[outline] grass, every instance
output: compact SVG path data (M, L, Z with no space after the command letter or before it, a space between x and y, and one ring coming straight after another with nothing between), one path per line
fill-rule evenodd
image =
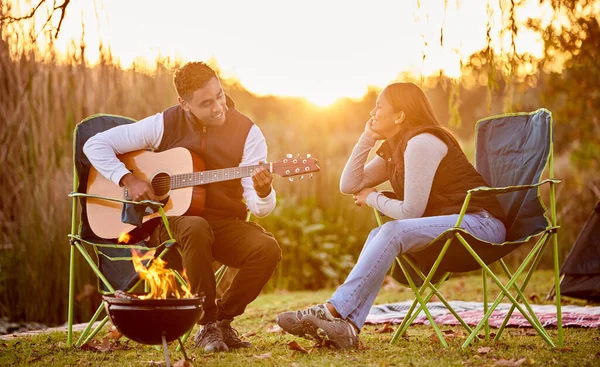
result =
M509 366L528 365L587 366L600 365L600 332L596 329L565 328L565 347L551 349L540 338L520 329L508 329L500 342L486 341L477 342L465 349L459 348L466 336L461 336L458 327L442 327L443 330L451 330L460 335L448 340L451 347L445 350L433 336L433 329L423 325L414 325L409 329L408 338L401 339L397 344L389 345L391 334L375 332L382 326L366 325L361 334L363 348L355 350L337 350L326 348L313 348L310 341L270 331L275 324L275 317L278 312L299 309L326 300L332 289L319 291L283 292L262 295L249 306L245 314L235 320L235 327L242 333L256 334L245 338L253 343L253 348L218 354L209 354L193 348L191 339L186 344L187 351L195 366L205 365L218 366L338 366L349 365L372 366L459 366L466 365ZM4 341L0 341L0 365L52 366L57 365L118 366L144 366L164 364L163 352L152 346L145 346L121 338L115 345L122 349L103 352L66 347L66 333L54 332ZM481 285L477 276L466 276L451 279L442 289L449 299L482 300ZM544 297L552 283L552 273L541 271L534 276L526 297L545 304ZM412 293L392 283L386 283L375 303L383 303L412 299ZM293 352L286 344L291 341L296 341L310 353ZM182 358L180 353L175 351L175 344L170 345L172 363ZM585 304L584 301L565 299L565 304ZM99 340L108 333L106 328L95 338ZM555 336L556 330L550 330L551 335Z

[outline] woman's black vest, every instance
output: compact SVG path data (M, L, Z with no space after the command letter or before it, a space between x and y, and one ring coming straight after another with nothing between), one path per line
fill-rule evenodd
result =
M398 133L384 142L376 153L386 161L387 171L393 189L400 201L404 199L404 153L409 140L415 136L424 133L429 133L441 139L448 146L448 152L440 164L435 174L426 208L423 217L456 214L460 213L461 208L467 193L467 190L481 186L489 186L469 161L461 149L450 136L445 129L435 126L423 126L413 127L407 126ZM468 213L486 210L497 219L504 220L504 212L495 196L487 196L485 197L473 197L468 207Z
M235 103L227 96L227 104L229 108L223 126L205 126L190 113L185 111L178 105L169 108L163 112L164 122L164 133L158 151L162 151L177 147L184 147L197 155L204 160L206 170L220 169L239 166L241 161L247 136L254 122L235 109ZM206 193L205 210L202 216L208 220L235 219L244 219L246 215L246 206L243 201L243 189L240 179L205 184Z

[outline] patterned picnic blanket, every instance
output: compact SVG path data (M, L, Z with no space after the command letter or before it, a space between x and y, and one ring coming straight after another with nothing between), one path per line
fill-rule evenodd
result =
M600 326L600 307L588 307L568 305L562 307L563 326L596 328ZM401 323L413 301L406 301L398 303L378 305L372 307L366 321L368 324ZM484 315L483 302L478 302L449 301L451 306L468 325L477 325ZM428 304L428 308L437 324L454 325L460 325L457 320L441 302L432 302ZM530 305L543 326L556 326L557 322L555 305ZM500 303L489 319L490 327L500 327L512 304ZM532 327L529 323L516 308L511 316L507 326L512 327ZM413 323L429 324L425 313L421 311Z

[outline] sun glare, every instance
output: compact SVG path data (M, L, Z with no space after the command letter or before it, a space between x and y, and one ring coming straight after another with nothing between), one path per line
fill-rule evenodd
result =
M322 95L318 96L313 93L307 93L305 98L315 105L319 107L327 107L331 105L338 99L341 94L329 95Z
M157 58L186 61L195 60L215 60L218 68L239 81L248 90L256 94L303 97L318 106L325 107L344 97L359 98L366 92L368 86L382 87L398 78L404 72L416 73L415 77L426 76L441 72L452 78L460 78L462 65L472 53L484 48L487 22L486 2L478 0L465 0L458 2L445 2L376 0L364 2L308 0L301 2L285 2L274 0L238 1L235 13L226 2L197 2L186 0L174 0L168 4L160 0L132 1L110 0L71 1L71 5L54 45L60 53L76 48L83 35L86 46L86 58L92 64L98 61L100 45L110 49L114 59L126 68L145 62L151 68ZM540 39L523 29L518 32L517 51L539 54L542 46ZM548 9L540 7L537 0L526 0L523 15L547 17ZM498 35L504 21L497 7L492 14L492 33ZM507 37L498 37L493 47L506 49ZM24 13L32 6L24 0L17 0ZM443 27L444 42L440 45L440 31ZM222 16L207 16L228 13L226 22ZM156 15L160 13L160 27L156 22ZM331 15L339 13L343 8L344 17ZM197 14L208 14L199 20Z

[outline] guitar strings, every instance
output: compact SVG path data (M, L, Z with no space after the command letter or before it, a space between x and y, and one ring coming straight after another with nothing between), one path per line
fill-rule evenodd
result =
M168 188L172 186L174 176L169 176L165 177L161 177L151 181L153 188L162 189ZM220 181L224 178L225 170L232 170L230 169L226 169L222 171L215 174L215 176L207 176L206 180L211 182L205 182L208 183L212 183L211 179L216 178ZM263 164L265 165L247 166L238 167L247 171L249 167L252 170L258 167L263 167L268 168L270 164ZM240 177L236 177L232 179L248 177L247 174L250 174L250 172L246 172ZM197 176L198 172L192 172L185 175L193 175ZM189 180L195 179L198 180L198 177L193 177ZM200 171L203 172L209 172L207 171Z

